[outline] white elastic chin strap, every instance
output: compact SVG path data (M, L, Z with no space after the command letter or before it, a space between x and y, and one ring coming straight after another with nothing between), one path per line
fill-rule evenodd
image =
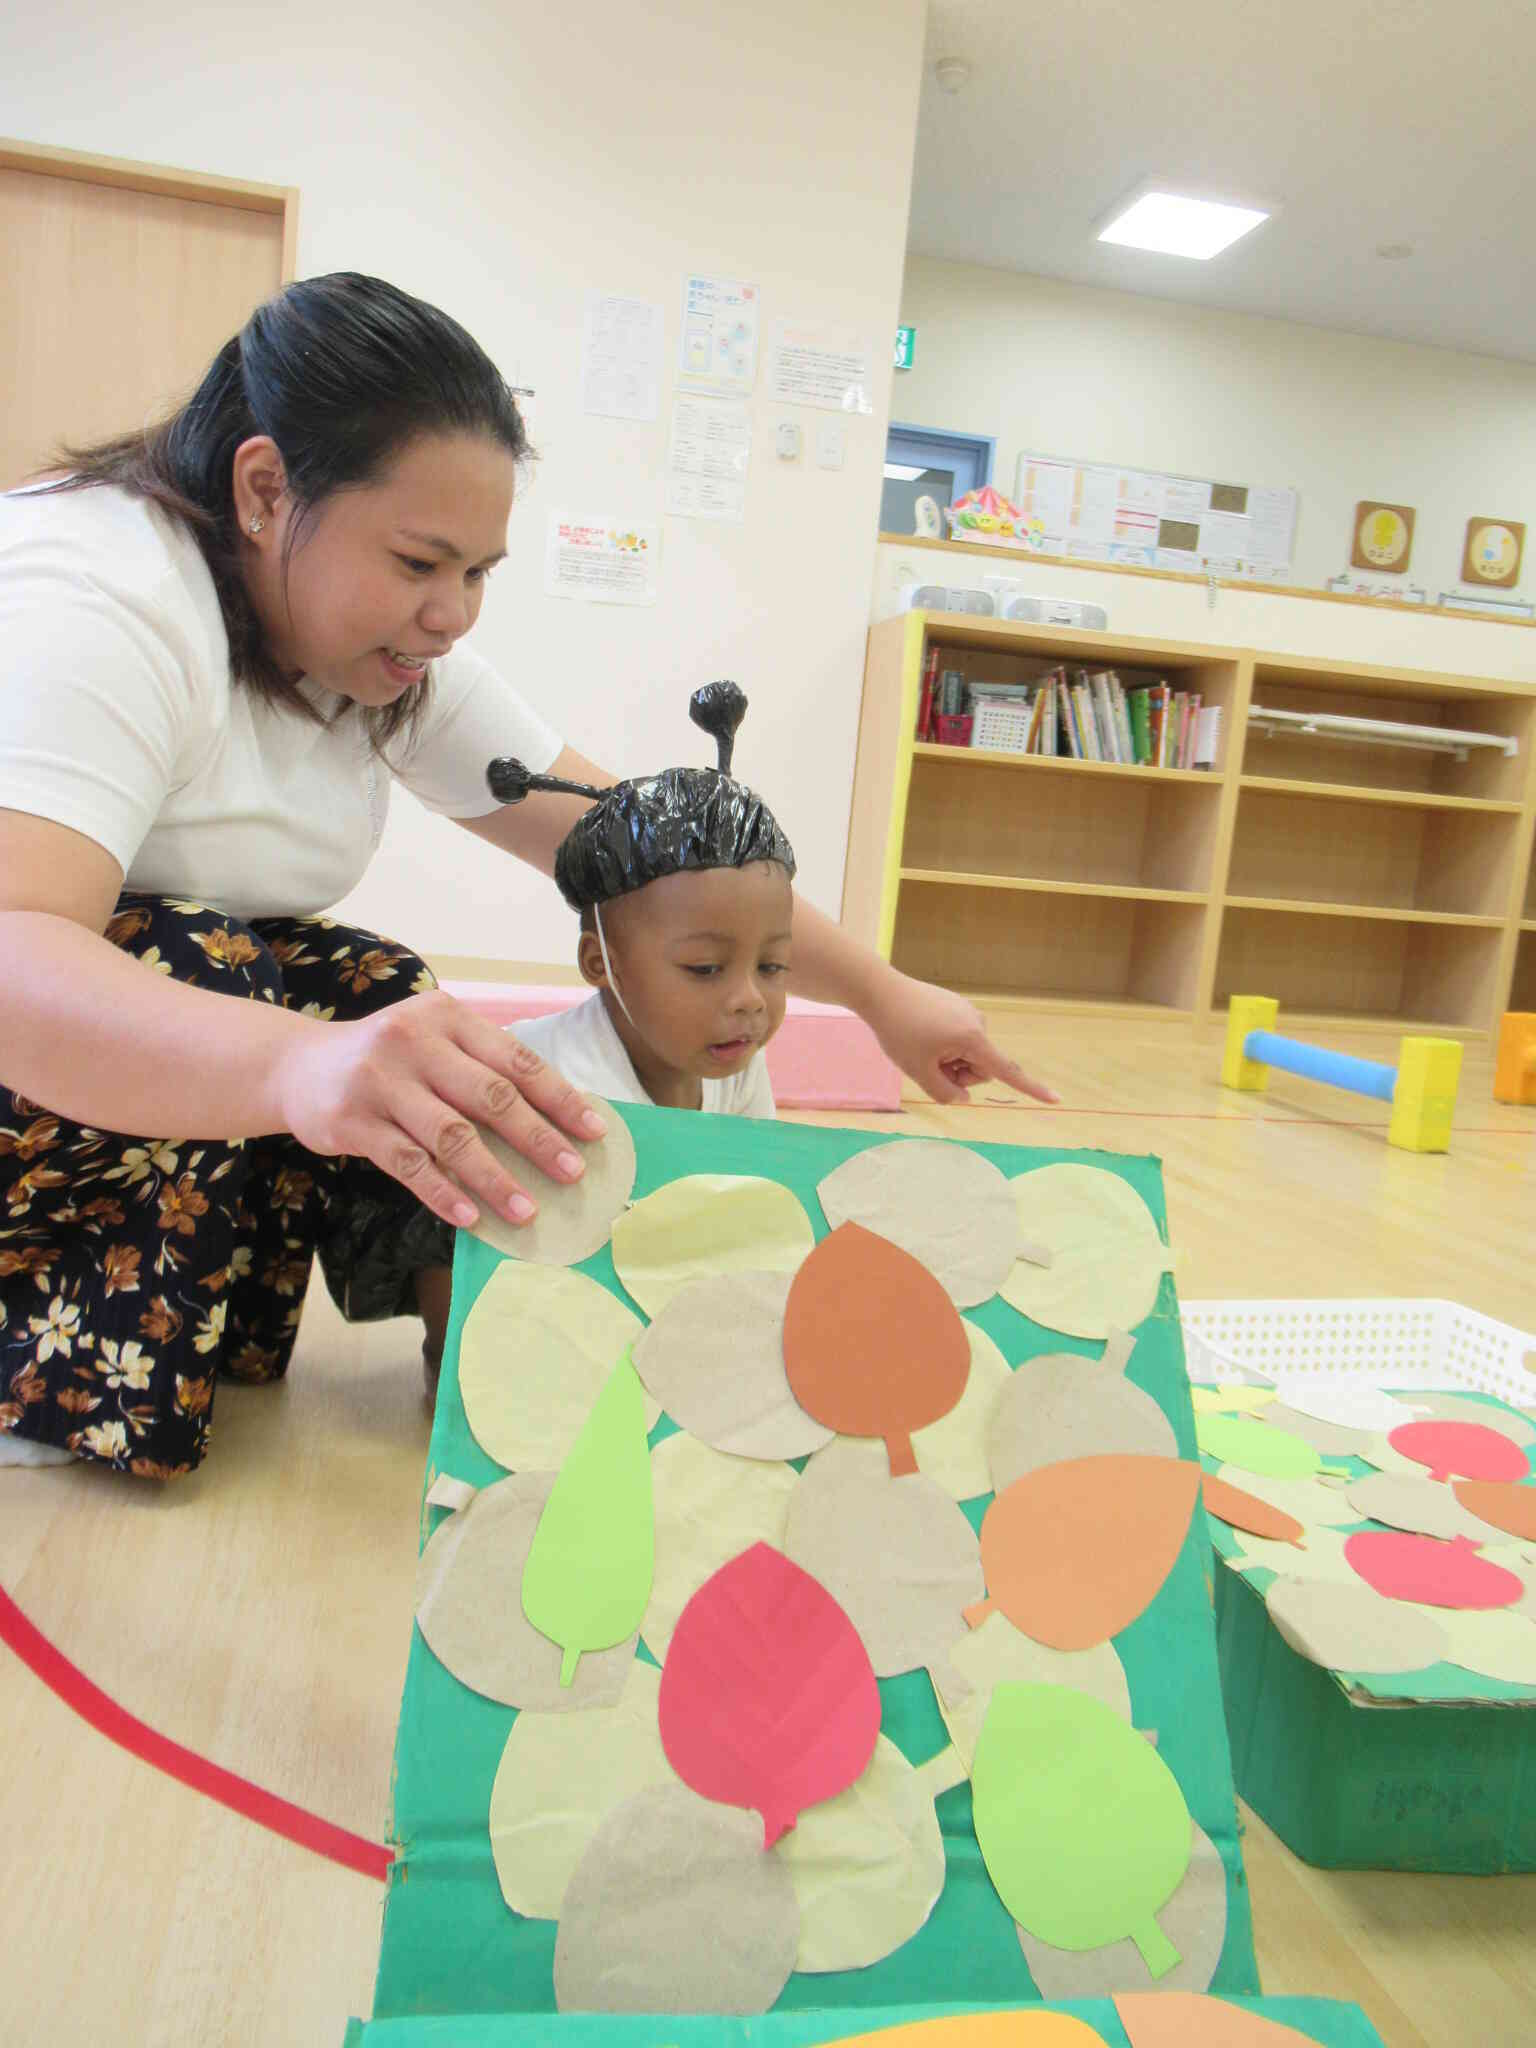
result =
M594 903L593 908L595 927L608 986L618 1002L623 1013L634 1029L638 1030L617 983L603 931L600 906Z

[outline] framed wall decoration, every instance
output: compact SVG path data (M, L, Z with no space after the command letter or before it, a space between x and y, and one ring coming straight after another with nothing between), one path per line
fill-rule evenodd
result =
M1523 551L1525 527L1522 522L1475 516L1467 522L1461 580L1470 584L1504 588L1513 587L1519 580Z
M1372 501L1361 501L1356 506L1350 567L1389 573L1406 573L1410 561L1415 520L1415 508Z

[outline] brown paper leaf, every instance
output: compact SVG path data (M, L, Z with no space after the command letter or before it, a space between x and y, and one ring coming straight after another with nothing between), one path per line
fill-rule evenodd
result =
M927 1266L959 1307L977 1306L995 1295L1019 1254L1017 1212L1008 1181L994 1165L965 1146L937 1140L901 1140L870 1147L850 1158L822 1180L817 1191L830 1226L853 1221L891 1241Z

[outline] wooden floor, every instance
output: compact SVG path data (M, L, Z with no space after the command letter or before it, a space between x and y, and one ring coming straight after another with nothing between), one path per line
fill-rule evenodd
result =
M427 1439L415 1327L405 1322L349 1331L320 1294L312 1295L292 1377L279 1389L221 1388L212 1458L198 1476L166 1491L81 1470L0 1470L0 1583L92 1678L158 1729L365 1835L385 1824L394 1727L410 1634L418 1498ZM287 1844L141 1766L88 1730L0 1651L0 1836L11 1845L0 1882L9 1964L0 2015L1 2040L339 2048L346 2016L369 2011L381 1907L379 1887ZM1469 1056L1454 1152L1426 1159L1388 1150L1381 1106L1346 1098L1277 1076L1268 1099L1225 1097L1215 1083L1216 1041L1157 1026L1003 1017L998 1032L1066 1097L1059 1111L989 1101L955 1112L914 1103L901 1121L910 1132L1156 1153L1164 1162L1179 1287L1185 1296L1439 1295L1536 1330L1530 1244L1536 1212L1536 1114L1495 1107L1487 1057ZM1536 2040L1536 1878L1456 1879L1320 1872L1301 1865L1250 1815L1245 1846L1265 1989L1357 1999L1391 2048L1511 2048ZM815 1118L893 1129L894 1118ZM1390 1058L1377 1038L1356 1048Z

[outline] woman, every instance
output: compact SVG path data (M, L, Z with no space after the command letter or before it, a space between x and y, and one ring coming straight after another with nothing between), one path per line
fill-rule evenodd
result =
M477 617L529 446L514 399L488 358L456 322L379 280L342 273L296 284L259 309L168 423L71 456L68 478L0 501L0 1190L0 1451L92 1458L156 1478L189 1471L205 1452L217 1373L271 1380L287 1370L313 1253L349 1319L422 1313L431 1368L446 1320L452 1231L487 1205L519 1222L534 1213L540 1174L573 1179L582 1168L566 1139L601 1135L579 1097L529 1051L438 991L417 955L319 914L353 887L379 843L390 782L545 873L582 801L554 795L493 809L483 778L492 756L509 753L569 781L610 783L459 641ZM970 1005L897 974L806 904L795 906L796 986L861 1012L894 1058L943 1100L990 1075L1047 1096L990 1045ZM493 1128L538 1171L513 1179L474 1134Z

